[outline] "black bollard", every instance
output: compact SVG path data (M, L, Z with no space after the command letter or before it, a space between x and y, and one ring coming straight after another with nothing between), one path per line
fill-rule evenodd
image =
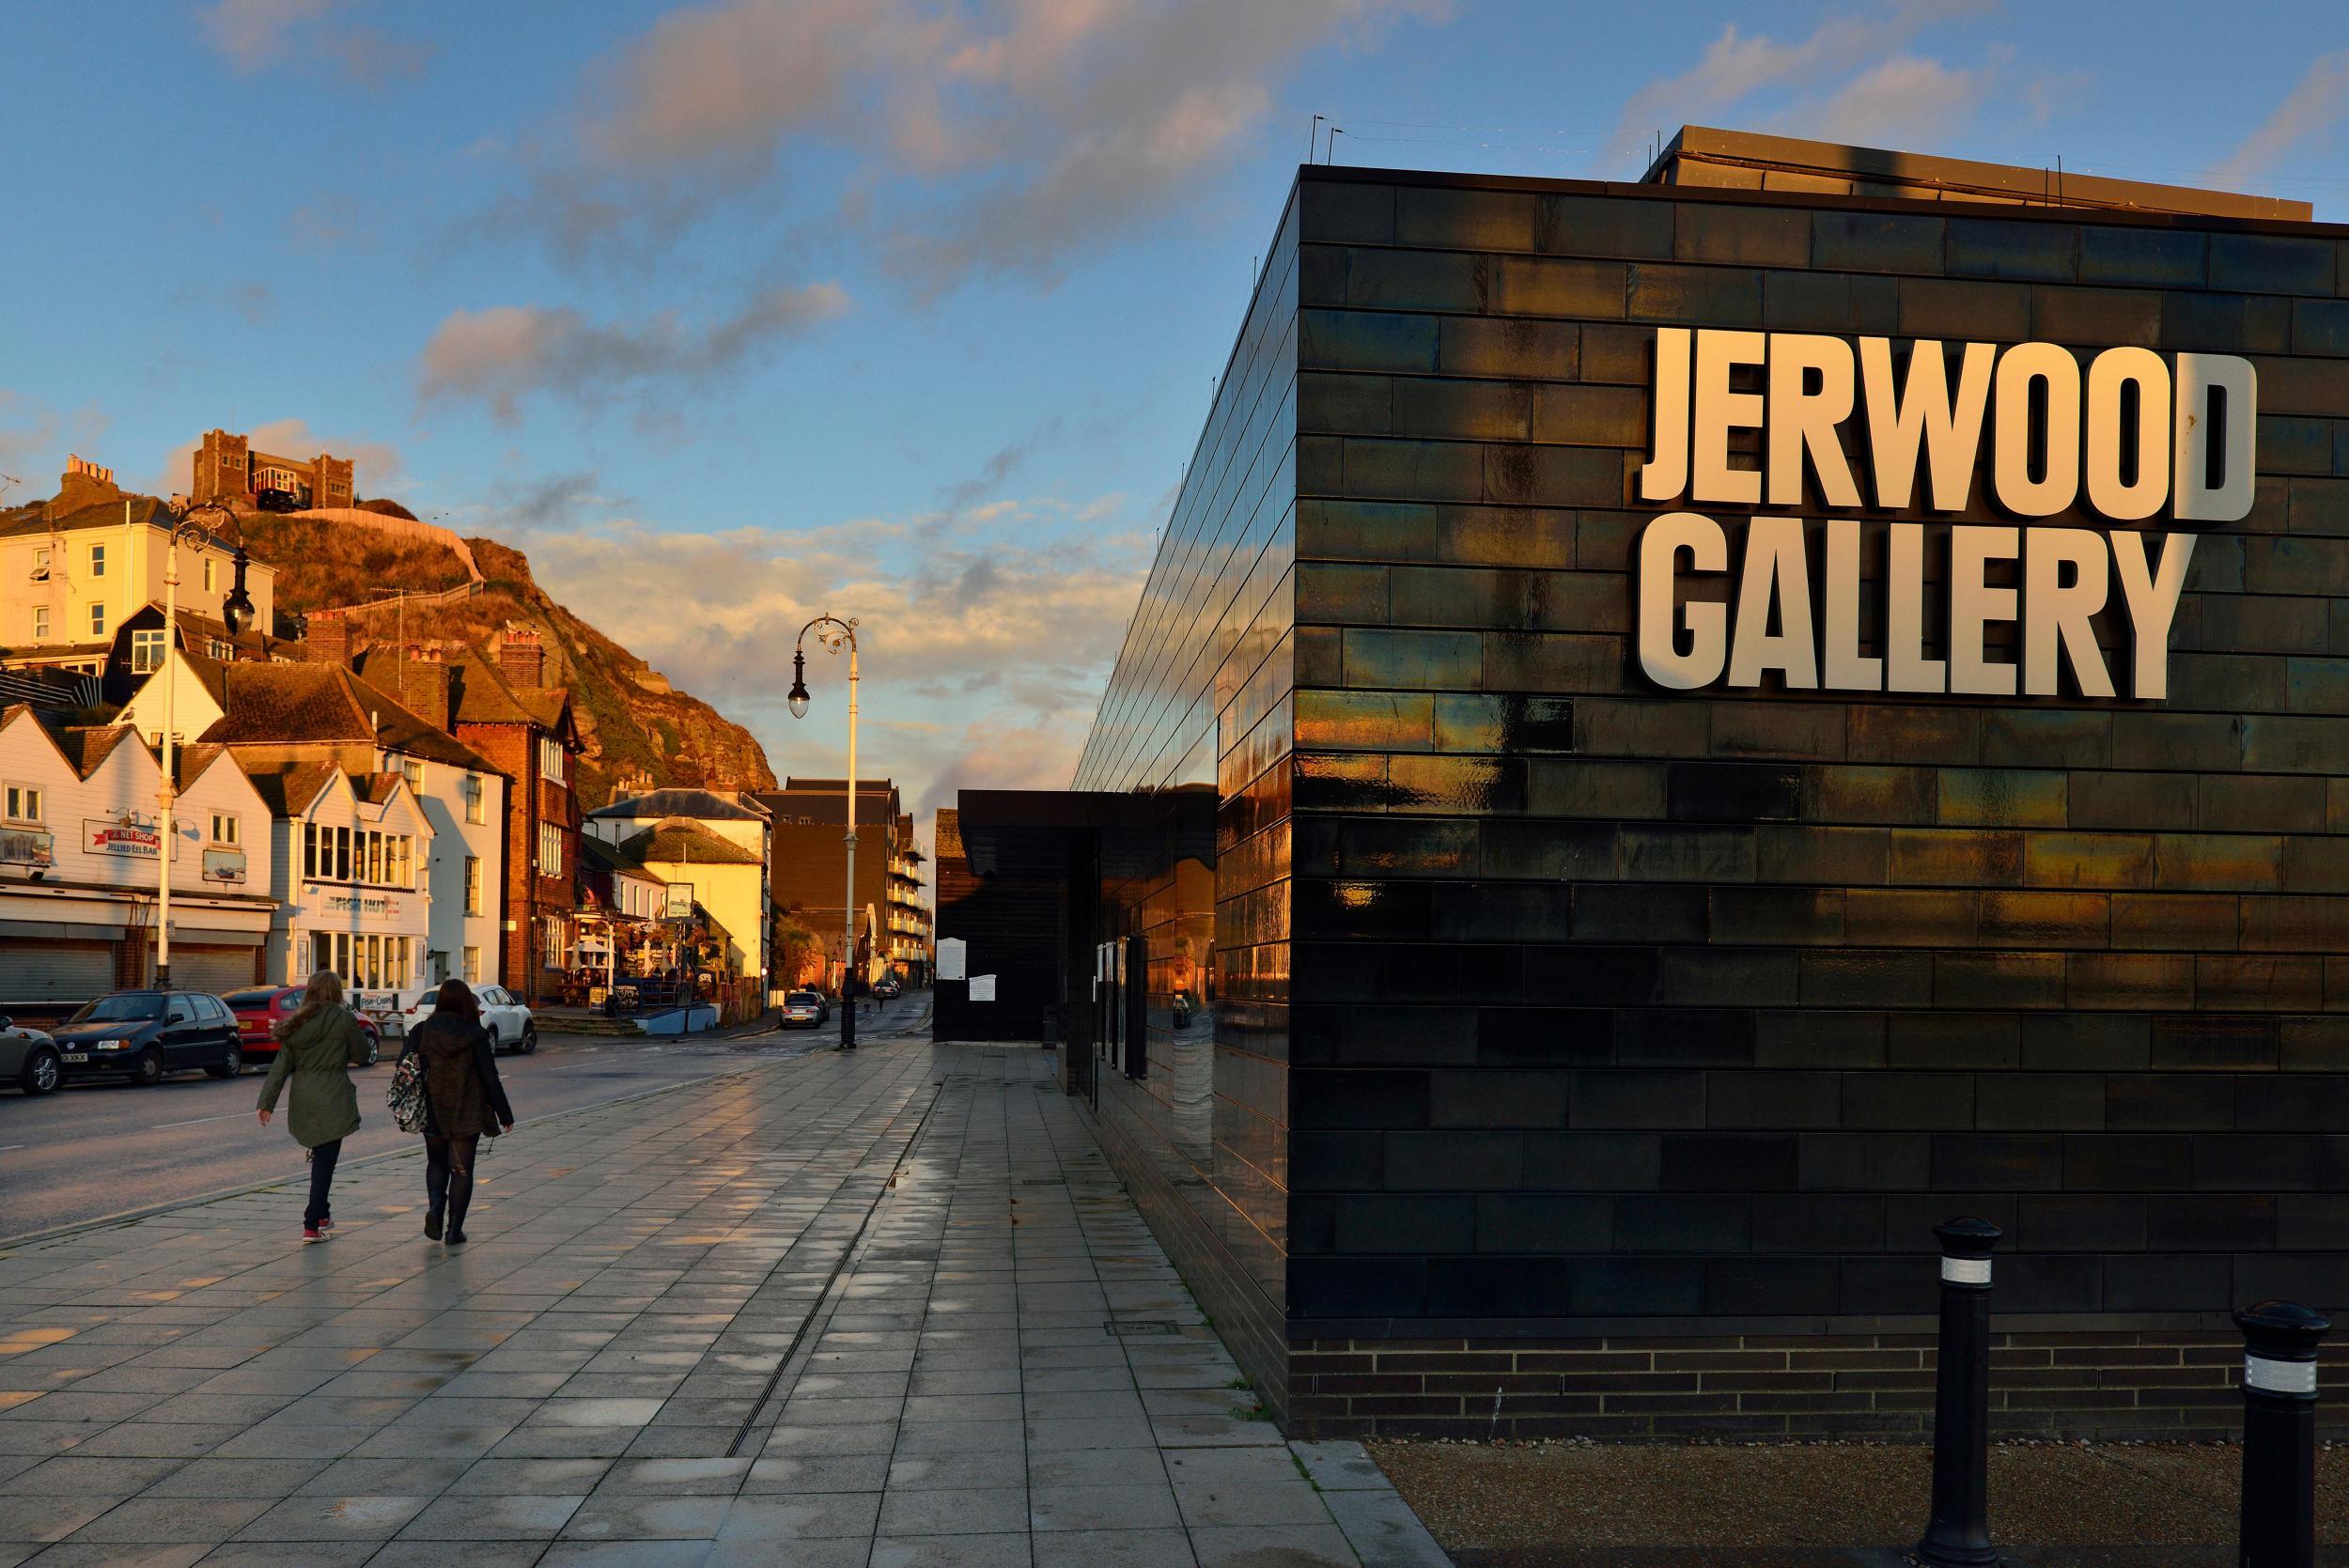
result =
M2314 1470L2317 1345L2330 1328L2329 1319L2296 1303L2269 1299L2233 1316L2247 1342L2243 1384L2245 1405L2239 1547L2240 1568L2314 1568Z
M1991 1250L2002 1234L1999 1227L1977 1218L1956 1218L1935 1227L1941 1244L1939 1338L1935 1409L1933 1485L1930 1522L1914 1556L1931 1568L1994 1568L1999 1561L1988 1529L1986 1472L1988 1427L1989 1301L1992 1281Z

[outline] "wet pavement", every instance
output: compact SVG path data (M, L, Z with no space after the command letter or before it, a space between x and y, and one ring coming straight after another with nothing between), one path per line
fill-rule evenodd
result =
M896 1039L845 1056L827 1049L524 1125L487 1155L464 1248L422 1238L421 1157L406 1154L349 1169L338 1185L336 1240L303 1246L295 1183L187 1204L137 1220L0 1249L0 1565L86 1563L521 1564L962 1564L1422 1565L1446 1560L1359 1445L1290 1445L1253 1413L1236 1367L1150 1235L1040 1052Z

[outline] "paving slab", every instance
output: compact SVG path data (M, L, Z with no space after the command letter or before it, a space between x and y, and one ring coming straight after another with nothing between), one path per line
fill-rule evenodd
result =
M1355 1563L1404 1568L1444 1560L1359 1445L1289 1445L1232 1393L1237 1369L1121 1188L1078 1105L1050 1089L1054 1058L1039 1050L882 1038L850 1056L822 1051L609 1106L523 1122L486 1163L463 1249L421 1236L421 1153L349 1168L338 1185L336 1239L303 1245L295 1185L248 1191L0 1249L0 1568L20 1563L440 1565L459 1542L469 1568L711 1568L787 1561L809 1568ZM1108 1331L1115 1318L1166 1319L1174 1337L1124 1339Z

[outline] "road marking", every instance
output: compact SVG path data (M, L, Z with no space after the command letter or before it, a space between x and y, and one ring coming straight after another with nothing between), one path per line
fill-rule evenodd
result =
M8 1152L26 1148L30 1145L19 1143L21 1144L0 1145L0 1152Z
M148 1130L158 1130L223 1120L237 1119L253 1113L250 1111L241 1111L232 1113L190 1119L163 1124L152 1125Z

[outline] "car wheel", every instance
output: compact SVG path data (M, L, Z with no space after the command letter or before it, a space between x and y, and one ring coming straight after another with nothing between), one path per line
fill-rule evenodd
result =
M160 1083L163 1076L163 1058L159 1048L151 1046L141 1052L131 1081L139 1086L150 1086Z
M362 1065L370 1068L379 1063L381 1048L380 1036L368 1035L366 1043L366 1049Z
M20 1075L20 1086L27 1095L44 1094L54 1091L60 1082L61 1067L57 1053L45 1048L38 1048L31 1052Z
M490 1048L493 1055L503 1049L495 1025L485 1026L489 1038Z
M243 1069L242 1049L235 1044L227 1048L222 1062L218 1064L205 1069L209 1076L218 1079L232 1079L241 1075Z
M534 1026L525 1025L519 1048L521 1054L525 1055L534 1053L537 1048L537 1039Z

